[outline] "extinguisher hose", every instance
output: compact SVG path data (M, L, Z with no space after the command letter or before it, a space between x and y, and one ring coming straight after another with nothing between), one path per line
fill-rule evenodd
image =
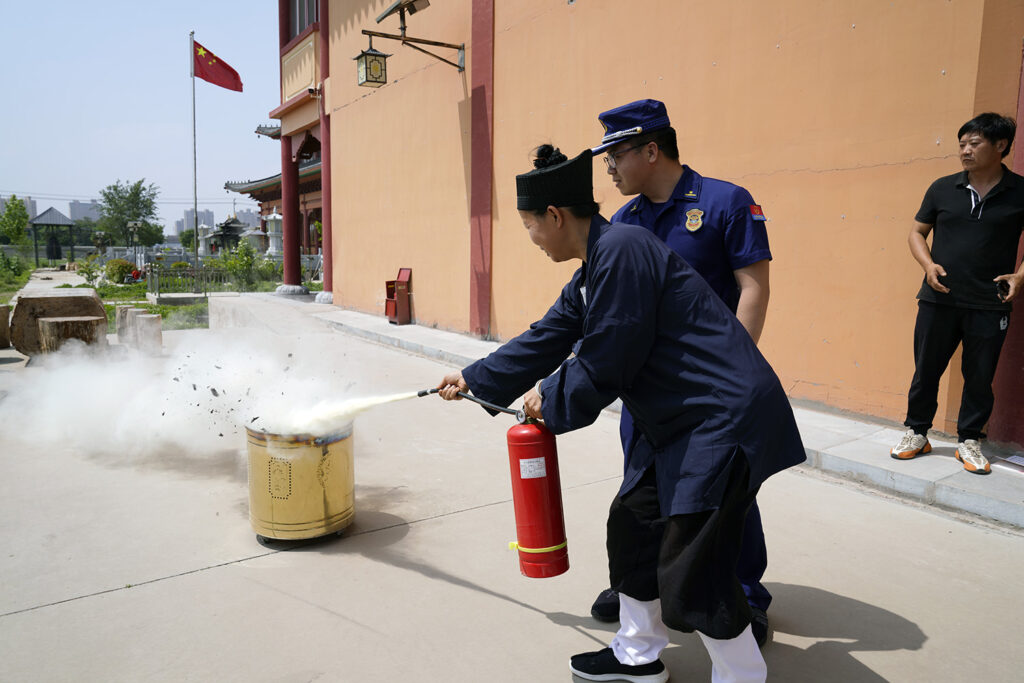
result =
M528 419L524 410L520 409L519 410L502 407L460 391L457 395L463 398L477 403L486 408L499 412L514 415L519 423L525 423ZM438 393L439 389L420 390L417 394L418 398L431 394Z

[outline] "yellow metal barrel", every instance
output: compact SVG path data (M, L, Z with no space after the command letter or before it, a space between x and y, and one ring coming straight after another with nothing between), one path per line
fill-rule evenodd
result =
M250 514L251 525L258 535L276 539L307 539L340 531L350 524L354 515L354 485L352 427L350 423L340 432L324 437L305 435L280 435L247 429Z

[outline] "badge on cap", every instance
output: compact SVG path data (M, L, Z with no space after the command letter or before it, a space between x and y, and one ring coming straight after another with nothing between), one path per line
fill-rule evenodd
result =
M702 217L705 213L699 209L695 208L686 212L687 221L686 221L685 226L689 232L694 232L700 229L703 226Z
M751 216L753 220L762 221L766 221L766 217L762 209L759 205L754 204L749 206Z

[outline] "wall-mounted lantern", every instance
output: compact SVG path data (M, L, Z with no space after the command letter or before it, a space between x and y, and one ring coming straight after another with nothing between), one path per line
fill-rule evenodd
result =
M379 87L387 83L386 70L386 58L390 56L375 50L372 46L372 38L376 37L399 41L403 44L426 54L438 60L455 67L460 72L464 72L465 53L464 44L454 44L406 36L406 27L405 16L407 11L410 15L429 7L429 0L396 0L375 20L378 24L393 14L398 13L400 17L400 34L396 35L366 30L361 30L362 34L367 35L370 41L369 48L356 57L358 73L358 84L367 87ZM426 45L453 49L457 51L457 62L451 61L418 46Z
M358 85L368 87L379 87L387 83L386 59L390 56L373 48L371 36L369 47L354 58L357 64Z

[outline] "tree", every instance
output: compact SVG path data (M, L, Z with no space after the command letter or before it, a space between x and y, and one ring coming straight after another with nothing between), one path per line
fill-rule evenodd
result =
M185 229L180 233L179 237L183 248L187 251L192 251L193 249L194 239L195 233L194 229Z
M7 201L5 209L0 218L0 231L12 244L20 244L25 242L27 238L25 230L28 224L29 217L23 201L19 199L14 194Z
M118 181L100 191L100 209L101 217L97 227L105 231L114 244L129 245L130 237L128 222L141 222L142 226L135 237L136 242L147 247L163 241L163 227L156 224L156 203L160 189L154 184L145 185L145 178L132 183Z
M92 242L92 236L97 227L96 221L88 217L84 217L75 221L74 233L76 240L76 244L88 244Z

